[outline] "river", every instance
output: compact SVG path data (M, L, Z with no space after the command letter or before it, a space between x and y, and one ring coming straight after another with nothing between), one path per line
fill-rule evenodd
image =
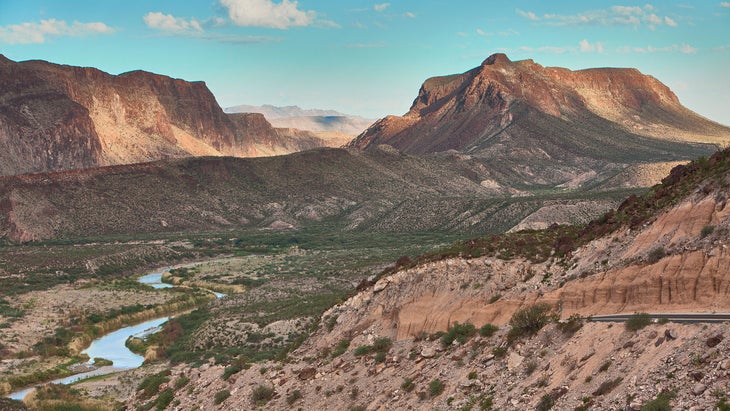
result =
M81 354L87 354L90 359L88 364L93 364L94 358L102 358L113 361L113 365L98 368L94 370L51 381L56 384L69 384L87 378L140 367L144 361L143 357L132 352L126 347L125 342L130 336L141 337L154 333L168 320L170 316L165 316L135 325L122 328L107 334L93 341L87 349L83 350ZM137 281L151 286L156 289L173 287L173 285L161 282L162 273L169 272L169 268L142 276ZM31 387L11 393L8 397L17 400L21 400L36 387ZM225 294L215 292L217 298L222 298Z

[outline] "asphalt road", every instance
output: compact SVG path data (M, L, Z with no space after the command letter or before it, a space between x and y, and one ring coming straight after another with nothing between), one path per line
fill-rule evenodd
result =
M661 319L667 319L671 322L684 323L718 323L730 321L730 313L649 313L652 319L656 320ZM616 314L614 315L598 315L590 317L591 321L602 322L624 322L634 314Z

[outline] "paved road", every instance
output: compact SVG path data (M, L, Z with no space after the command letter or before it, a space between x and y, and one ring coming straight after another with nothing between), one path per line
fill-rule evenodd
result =
M730 321L730 313L649 313L652 319L667 319L672 322L685 323L719 323L727 321ZM590 317L592 321L601 322L624 322L634 314L616 314L614 315L598 315Z

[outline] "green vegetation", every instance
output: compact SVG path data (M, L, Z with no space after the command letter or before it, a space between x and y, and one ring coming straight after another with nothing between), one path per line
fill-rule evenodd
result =
M715 227L711 225L708 225L703 227L700 234L701 238L707 237L708 236L714 232Z
M286 399L287 404L290 405L294 404L299 399L303 398L303 396L300 391L301 390L295 389Z
M435 397L439 395L443 392L445 387L443 383L438 379L433 379L429 384L429 394L431 397Z
M264 385L259 385L253 389L252 394L252 400L257 406L261 406L266 404L273 398L274 390L274 386Z
M216 405L220 404L230 397L231 394L229 390L222 390L217 392L216 392L214 396L214 402Z
M415 388L415 384L411 378L406 377L400 387L401 387L404 391L409 392L413 391Z
M350 345L350 340L346 339L343 339L336 345L334 350L332 351L331 356L332 358L337 357L341 355L346 352Z
M490 323L483 325L479 330L479 334L484 337L490 337L499 330L499 327L494 325Z
M663 391L657 395L657 397L642 406L641 411L671 411L672 409L669 401L677 395L672 392Z
M143 391L141 396L144 400L146 398L150 398L159 393L159 388L163 383L167 383L169 380L170 370L166 370L155 374L151 375L145 378L137 387L137 391Z
M593 392L593 396L599 396L607 394L611 392L615 388L623 381L623 377L618 377L613 380L608 380L601 383L597 390Z
M555 401L550 394L546 394L541 397L541 398L536 407L536 411L545 411L549 410L554 406L555 402Z
M543 327L552 321L557 319L556 315L552 313L552 308L549 304L539 303L522 308L516 311L512 316L509 323L511 327L507 337L509 341L513 341L522 337L536 334Z
M561 331L567 336L571 336L583 327L583 320L581 316L576 314L572 314L566 321L558 322L556 327Z
M447 346L451 345L455 340L460 344L466 343L467 339L470 338L476 334L476 330L474 325L468 322L461 324L454 322L453 326L449 327L446 333L442 336L440 341L443 346Z
M652 322L651 316L647 313L637 313L630 316L625 323L625 328L629 331L637 331L651 324Z

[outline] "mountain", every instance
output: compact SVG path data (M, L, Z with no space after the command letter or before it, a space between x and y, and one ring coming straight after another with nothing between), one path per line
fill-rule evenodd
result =
M730 149L709 157L674 169L659 185L641 197L630 197L621 206L582 228L553 227L547 230L477 238L422 256L414 262L404 259L372 281L363 281L352 296L324 312L312 335L280 361L260 362L251 367L235 364L171 365L169 381L183 379L191 388L175 391L175 399L181 408L212 408L222 401L225 408L243 409L263 406L267 409L337 409L347 407L361 409L482 409L535 410L634 409L727 409L730 339L727 324L652 322L648 314L634 316L623 324L591 321L591 315L644 312L674 313L689 312L712 313L730 311L730 255L726 247L730 230ZM133 409L155 400L140 389L126 404Z
M344 114L333 110L303 109L297 106L290 106L280 107L269 105L258 106L240 105L224 109L228 113L241 113L246 112L263 114L269 122L276 127L301 129L316 132L334 132L350 138L342 144L348 143L350 139L360 134L372 124L374 120L356 116Z
M544 67L530 60L512 62L503 54L493 54L478 67L461 74L430 78L424 82L408 113L401 117L391 116L379 120L352 142L350 146L368 149L384 143L411 154L456 150L479 158L494 174L494 180L501 184L535 186L583 185L600 182L628 164L653 163L686 160L715 151L716 147L730 145L730 128L706 119L683 107L671 90L657 80L634 69L603 68L574 71L562 68Z
M624 190L590 194L575 193L509 198L511 191L483 184L486 172L483 166L472 159L447 153L424 156L413 156L399 153L387 146L365 152L355 149L319 149L283 156L260 158L205 157L162 160L156 162L27 175L0 177L0 239L19 241L159 233L229 231L238 229L282 227L301 228L313 226L336 230L363 230L379 232L437 231L442 232L504 232L541 209L568 207L575 212L541 220L549 222L583 222L617 204L628 193ZM238 120L264 124L259 114L241 116Z
M281 154L315 146L326 146L328 142L310 133L288 130L258 129L255 142L243 122L230 118L220 107L204 82L190 82L142 71L134 71L114 76L96 69L58 65L42 61L13 62L0 54L0 175L8 175L142 162L160 159L203 155L256 156L269 153Z

